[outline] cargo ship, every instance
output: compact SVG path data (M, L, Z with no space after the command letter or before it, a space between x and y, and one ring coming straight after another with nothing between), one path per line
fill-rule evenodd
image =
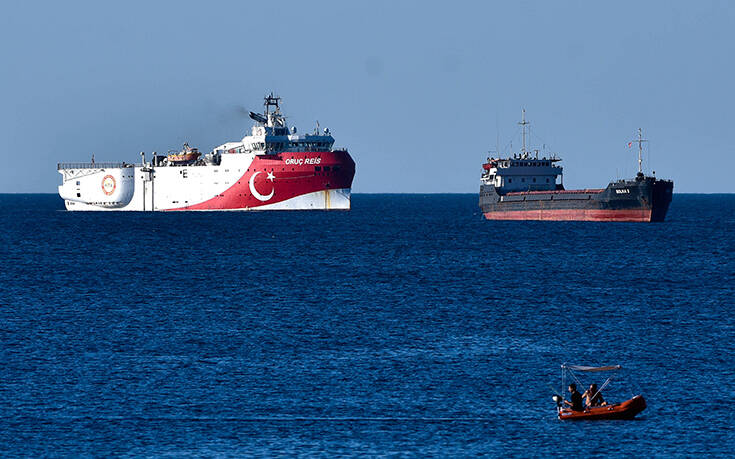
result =
M528 124L524 110L521 121L522 133L522 152L499 158L490 157L483 165L480 190L479 205L485 218L489 220L553 220L643 222L660 222L664 220L672 199L673 181L657 179L654 172L652 176L644 175L642 164L642 144L648 140L643 139L642 130L638 129L638 138L628 144L638 143L638 173L634 178L611 181L605 188L566 190L563 184L563 169L559 164L561 160L556 154L540 157L538 150L526 151L526 128Z
M249 116L254 122L250 134L237 141L223 143L204 155L186 143L180 151L173 150L164 155L154 153L148 160L143 152L139 163L98 163L93 160L88 163L59 163L56 168L63 178L58 190L67 210L78 211L196 211L245 210L349 210L351 201L351 187L355 172L355 163L345 148L333 148L334 139L327 127L321 132L318 124L313 133L300 134L295 127L289 128L280 108L281 99L271 93L265 99L263 113L250 112Z

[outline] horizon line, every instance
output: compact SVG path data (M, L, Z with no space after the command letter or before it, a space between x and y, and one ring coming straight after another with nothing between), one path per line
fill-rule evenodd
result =
M352 192L351 195L449 195L478 195L478 192ZM730 192L674 192L673 195L724 195L735 194L735 190ZM0 195L53 195L58 196L58 192L0 192Z

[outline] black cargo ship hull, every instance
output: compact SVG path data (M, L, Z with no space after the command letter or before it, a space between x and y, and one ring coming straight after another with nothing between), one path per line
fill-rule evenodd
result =
M491 220L563 220L586 221L622 221L655 222L664 220L673 195L673 181L659 180L653 177L639 177L634 180L623 180L610 183L604 190L570 190L536 191L500 193L495 186L482 184L480 192L480 207L485 217Z

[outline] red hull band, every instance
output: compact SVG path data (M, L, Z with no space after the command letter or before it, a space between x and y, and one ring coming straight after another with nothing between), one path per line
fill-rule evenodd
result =
M488 212L484 214L485 218L489 220L535 220L558 221L607 221L630 222L651 222L651 209L616 210L594 209L541 209L539 210L511 211L498 211Z
M275 204L302 195L323 190L350 188L355 174L355 163L347 152L338 150L329 152L285 152L273 155L257 156L248 169L237 182L220 194L203 202L169 210L219 210L255 208L269 204ZM259 192L260 198L254 195L253 188ZM313 164L319 164L318 173ZM319 160L311 163L305 160ZM269 171L272 175L269 180ZM332 169L328 172L323 170Z

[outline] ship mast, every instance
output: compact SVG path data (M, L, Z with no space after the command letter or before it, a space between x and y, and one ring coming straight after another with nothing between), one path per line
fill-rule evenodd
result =
M270 109L271 106L275 107L274 114L279 114L279 103L281 99L280 97L276 96L272 92L264 98L265 114L267 116L271 114Z
M518 124L522 126L522 154L525 158L526 150L526 125L531 124L525 120L525 109L522 109L522 121L518 123Z
M633 141L637 143L638 143L639 148L638 157L638 174L642 174L642 144L643 142L647 142L647 140L642 138L642 129L638 127L638 139Z

